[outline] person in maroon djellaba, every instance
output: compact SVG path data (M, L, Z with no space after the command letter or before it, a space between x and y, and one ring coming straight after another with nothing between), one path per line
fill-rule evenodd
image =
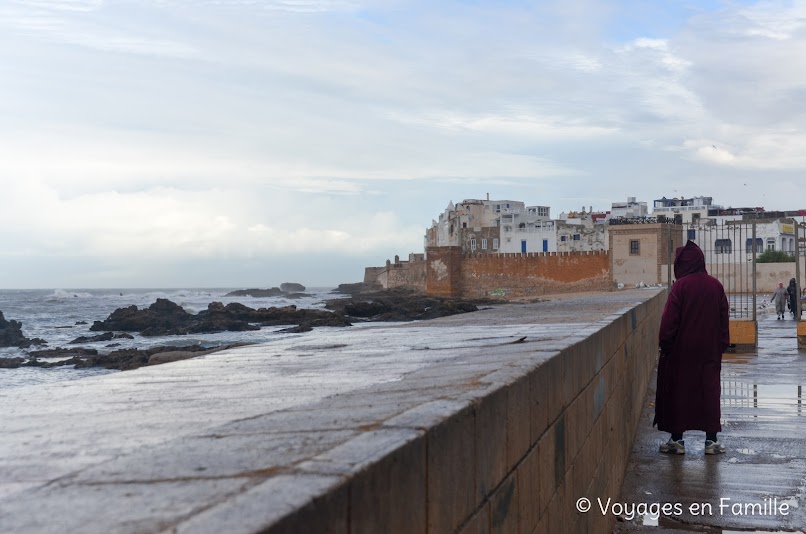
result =
M654 424L659 430L672 433L670 439L660 446L660 453L685 454L683 432L696 429L706 433L705 454L718 454L726 452L724 445L718 441L717 433L721 431L720 395L721 391L720 376L722 355L729 345L729 304L722 284L707 273L703 252L694 242L688 241L686 245L677 249L674 262L675 282L672 286L662 317L659 333L660 356L658 369Z

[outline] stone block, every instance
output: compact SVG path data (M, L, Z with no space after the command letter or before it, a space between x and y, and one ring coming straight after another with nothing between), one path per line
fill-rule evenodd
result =
M547 403L548 423L551 424L558 418L565 407L564 390L564 386L566 379L566 367L564 363L563 353L561 353L546 362L547 395Z
M490 513L490 531L497 534L502 533L517 533L519 530L519 493L518 489L517 471L510 474L495 491L491 497L489 505Z
M502 387L479 400L475 407L475 433L474 440L476 444L476 478L477 500L486 499L503 480L507 472L508 400L508 388Z
M349 483L350 506L350 534L371 534L382 532L389 534L403 534L426 531L426 439L416 439L405 444L353 478Z
M547 365L541 365L529 374L528 378L530 382L529 390L530 398L530 445L535 445L545 433L548 426L548 398L550 394L549 390L548 371Z
M527 375L523 375L520 379L510 384L507 390L507 471L512 470L523 458L531 446L530 437L531 428L530 409L530 382Z
M538 452L539 474L540 512L541 517L547 514L547 508L548 504L554 495L556 487L554 463L554 441L553 432L549 431L539 442L537 448Z
M537 527L543 508L540 495L540 474L539 447L534 447L528 453L517 469L517 475L519 499L519 531L525 533L530 533Z
M490 534L490 506L487 502L482 508L471 517L467 523L463 526L459 532L459 534Z
M428 520L427 531L431 533L454 532L478 506L476 474L475 410L473 406L468 406L428 430L426 434L427 446L427 470Z

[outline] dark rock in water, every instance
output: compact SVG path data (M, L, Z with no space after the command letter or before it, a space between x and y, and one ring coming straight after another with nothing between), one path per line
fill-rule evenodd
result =
M25 358L19 357L12 358L0 358L0 369L11 369L20 367L25 361Z
M332 290L332 293L336 293L352 295L360 293L364 291L366 286L362 281L357 283L346 283L340 284L336 289Z
M27 362L20 364L23 366L49 368L71 365L75 368L103 367L109 369L128 370L137 368L145 365L149 365L149 361L153 355L163 353L173 353L177 352L206 354L215 349L198 345L190 345L181 347L161 346L153 347L146 349L120 349L104 354L98 354L97 350L80 348L68 349L54 349L47 351L35 351L28 354L32 358ZM56 362L44 362L37 358L52 357L63 357L71 356L72 357ZM153 363L164 363L171 360L166 358L161 361L156 361ZM229 347L225 346L217 349Z
M467 300L427 295L413 290L398 289L367 293L357 294L347 299L334 299L326 302L326 308L342 313L349 318L362 319L366 321L400 321L423 320L479 310L476 303Z
M281 284L280 288L283 293L296 293L303 292L307 289L304 285L297 283L290 283L286 282Z
M224 296L227 297L240 297L247 296L257 298L268 298L272 297L283 296L284 292L279 288L275 287L268 289L247 289L231 291Z
M298 309L294 306L253 309L239 303L232 303L225 305L219 302L210 303L207 310L202 311L195 315L191 314L172 302L164 299L159 299L147 309L138 310L135 306L117 309L104 321L96 321L89 330L104 330L137 331L144 336L181 335L211 333L226 331L246 331L259 330L261 326L287 325L330 326L349 326L350 324L341 313L335 313L324 310ZM105 338L97 340L102 341L110 340L107 333ZM79 344L90 340L76 341Z
M116 334L112 332L104 332L106 333L95 336L87 337L89 336L81 336L69 342L68 344L79 344L97 342L109 341L115 339L134 339L133 335L126 333L122 333Z
M7 321L4 317L2 311L0 311L0 347L10 347L27 348L33 345L43 345L48 343L45 340L38 338L29 339L22 334L22 324L16 320Z
M312 331L313 327L306 325L299 325L301 326L292 327L278 330L279 333L302 333Z
M27 352L30 358L49 358L75 356L94 356L98 354L97 349L89 349L81 347L75 348L56 348L31 351Z
M175 333L190 333L186 330L194 322L193 315L187 312L181 307L167 299L158 299L149 308L140 310L134 305L124 308L118 308L104 321L95 321L90 328L91 331L106 331L110 330L127 331L137 331L142 332L149 329L156 331L171 331Z
M78 321L74 324L77 325L84 325L89 324L85 321Z

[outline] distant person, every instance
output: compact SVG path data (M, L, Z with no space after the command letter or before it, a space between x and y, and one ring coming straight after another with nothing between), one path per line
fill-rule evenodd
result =
M797 311L797 299L798 295L797 286L795 278L791 278L789 284L790 285L786 288L789 298L789 308L792 314L793 318L797 319L796 315Z
M729 345L729 303L722 284L706 272L703 251L691 240L677 249L674 262L675 283L670 289L669 296L662 316L659 334L660 357L658 369L654 424L659 430L671 433L671 438L658 449L663 453L685 454L684 431L699 430L706 433L705 454L719 454L726 451L716 434L721 431L720 390L721 356Z
M783 287L783 283L779 283L778 288L775 289L773 294L771 300L775 305L776 312L777 316L777 320L783 320L784 318L788 297L788 289Z

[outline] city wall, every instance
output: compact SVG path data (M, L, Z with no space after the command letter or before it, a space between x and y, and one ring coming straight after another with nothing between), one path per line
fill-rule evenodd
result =
M395 258L396 262L387 261L386 265L382 267L366 267L363 283L369 287L379 287L385 289L391 289L401 287L408 287L422 291L426 291L426 264L422 257L422 254L411 254L409 261L400 261L398 257Z
M268 533L312 532L389 533L570 532L611 533L615 516L600 514L596 500L618 499L657 351L656 337L666 293L661 291L635 305L581 329L575 337L544 345L537 353L514 344L504 357L512 361L477 381L482 388L456 398L433 399L380 423L327 457L338 465L355 461L355 470L339 471L346 478L340 483L302 485L291 476L281 485L254 491L254 503L246 495L234 509L224 505L192 525L210 533L238 522L238 510L259 510L261 501L272 490L289 492L286 515L259 530ZM589 513L578 513L575 502L584 496L594 505ZM439 375L429 370L430 382Z
M605 251L562 253L518 253L463 255L458 247L434 247L427 250L426 260L427 268L426 285L428 293L475 298L491 296L498 297L530 297L553 293L593 291L607 291L612 289L609 254Z

